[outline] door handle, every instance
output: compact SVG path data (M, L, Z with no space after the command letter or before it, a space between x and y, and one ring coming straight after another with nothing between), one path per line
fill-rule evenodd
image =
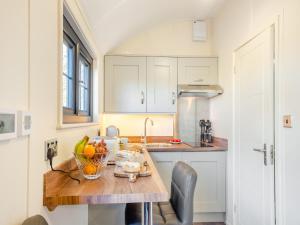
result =
M262 153L266 152L266 150L262 149L258 149L254 148L253 151L261 152Z
M267 166L267 146L265 143L263 149L260 149L254 148L253 151L259 152L264 154L264 165Z
M141 104L144 104L145 96L144 95L144 91L142 91L141 94Z
M173 90L172 95L172 103L174 106L175 103L175 99L176 101L175 96L175 92Z

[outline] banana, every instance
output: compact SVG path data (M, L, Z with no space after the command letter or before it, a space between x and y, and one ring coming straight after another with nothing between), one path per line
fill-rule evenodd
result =
M77 159L82 163L86 163L87 160L82 156L82 154L86 145L88 142L90 137L86 136L76 144L74 152Z
M75 149L75 154L78 154L76 155L83 153L83 151L85 147L85 146L88 142L89 141L89 137L87 136L86 136L76 144Z
M74 149L74 153L76 153L77 155L79 145L83 142L83 139L79 141L76 145Z

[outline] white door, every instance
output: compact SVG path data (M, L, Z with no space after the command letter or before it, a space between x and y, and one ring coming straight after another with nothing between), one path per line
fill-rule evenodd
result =
M106 56L105 59L105 112L121 113L142 112L146 112L146 57L135 57L113 56Z
M274 28L270 27L262 33L257 36L235 52L236 65L235 66L235 144L235 163L236 181L235 185L236 213L236 225L275 225L275 217L274 210L275 206L274 199L274 164L271 156L274 143L274 61Z
M177 108L177 58L161 57L147 57L147 112L152 112L159 113L157 112L168 113L175 113Z
M178 58L178 84L195 85L213 85L218 83L218 59L214 57L197 57L193 58Z

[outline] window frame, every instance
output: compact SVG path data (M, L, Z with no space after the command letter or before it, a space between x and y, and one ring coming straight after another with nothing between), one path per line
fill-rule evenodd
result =
M75 49L74 58L74 68L73 91L72 108L67 108L62 105L63 113L63 121L62 119L63 124L89 123L93 122L93 60L94 60L89 52L85 47L81 39L77 35L75 29L71 25L66 16L64 14L63 21L63 44L65 41L68 43L74 44ZM79 93L80 83L79 85L80 67L80 58L82 57L89 67L89 75L88 73L89 78L88 91L88 107L87 111L83 111L79 109L80 100ZM63 70L61 76L64 76Z
M79 73L78 75L78 83L77 81L78 89L78 96L77 94L78 100L77 99L78 105L78 115L88 116L91 112L91 107L90 107L92 99L92 82L91 75L92 71L92 66L88 59L86 59L86 56L81 52L80 51L79 58L79 62L78 64L79 68L79 72L80 74L80 61L81 59L86 66L87 64L89 69L89 73L88 78L89 76L88 83L88 104L89 102L87 111L81 110L79 106L80 100L80 92L79 88L80 88Z
M75 114L76 110L75 105L76 107L76 84L75 86L76 78L76 62L75 64L76 58L76 44L72 42L72 40L64 33L63 41L63 45L65 41L66 42L70 45L73 46L74 50L73 61L74 59L74 64L72 70L73 68L73 74L72 89L73 96L72 97L72 106L71 108L63 106L62 104L63 109L63 113L66 114L71 115ZM63 73L62 75L64 76L64 72L61 73Z

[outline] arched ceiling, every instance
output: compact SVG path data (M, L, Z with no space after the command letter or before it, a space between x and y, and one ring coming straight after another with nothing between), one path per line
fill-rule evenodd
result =
M79 0L81 6L94 34L98 47L101 52L106 53L111 49L115 47L123 41L137 33L146 29L159 23L170 21L188 19L207 19L213 17L225 0Z

